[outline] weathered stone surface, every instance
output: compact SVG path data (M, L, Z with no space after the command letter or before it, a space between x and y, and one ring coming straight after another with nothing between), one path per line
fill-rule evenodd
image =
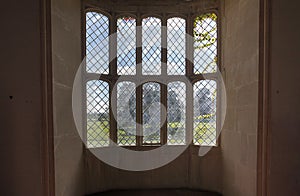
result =
M258 38L259 24L259 1L251 1L229 0L224 2L224 18L222 28L226 30L222 32L223 42L222 48L223 54L223 65L225 69L226 77L225 84L227 91L227 113L224 129L221 134L221 142L223 162L222 161L223 171L223 194L232 196L247 195L256 195L256 177L257 147L258 91L258 46L259 42Z

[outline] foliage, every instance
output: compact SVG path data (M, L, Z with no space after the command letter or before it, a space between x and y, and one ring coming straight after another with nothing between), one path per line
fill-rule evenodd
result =
M109 130L108 125L108 121L104 121L100 122L100 121L95 122L89 121L88 124L92 128L88 130L88 138L87 138L89 146L104 146L108 141ZM201 122L199 123L198 123L194 130L194 143L199 144L203 143L207 138L209 134L207 133L213 133L214 131L214 125L208 122ZM126 145L129 143L134 144L136 139L135 135L133 135L126 133L123 129L119 129L118 132L118 137L122 136L123 140L121 142L120 140L120 145ZM171 127L180 127L183 125L182 124L176 122L167 124ZM153 141L154 139L159 140L159 137L158 137L153 134L148 136L148 140L149 140ZM175 139L174 142L170 141L170 143L176 143Z
M216 33L217 29L217 27L211 28L210 30L206 30L207 28L202 28L205 26L203 25L211 22L209 21L213 21L217 22L217 15L214 13L210 13L206 14L196 17L194 21L194 32L193 30L194 37L194 41L199 43L199 44L196 48L202 49L200 48L206 48L212 45L216 42L216 37L212 36L212 35ZM199 32L198 29L200 26L202 30L203 29L203 31Z

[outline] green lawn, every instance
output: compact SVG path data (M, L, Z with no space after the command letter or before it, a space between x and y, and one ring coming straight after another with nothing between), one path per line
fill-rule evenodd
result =
M108 146L109 142L109 125L108 121L100 121L97 120L93 121L88 121L87 125L87 143L89 147ZM209 136L213 134L213 139L215 136L215 124L208 122L198 122L196 127L194 130L194 141L193 139L194 144L201 144L209 142L210 140ZM182 144L185 139L185 135L184 130L185 130L184 125L180 123L175 122L168 124L168 133L169 131L168 140L168 144ZM122 129L118 130L118 143L121 145L136 145L136 137ZM155 133L144 138L144 142L151 143L159 143L159 134Z

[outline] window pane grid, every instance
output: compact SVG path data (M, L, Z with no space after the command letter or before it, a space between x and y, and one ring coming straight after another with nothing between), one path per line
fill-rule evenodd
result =
M160 102L160 84L151 82L150 82L143 85L143 116L143 143L152 144L156 144L160 143L160 129L161 125Z
M131 17L126 16L128 17L122 17L118 19L117 20L117 73L120 75L135 75L136 73L136 19Z
M194 28L193 32L194 36L194 73L196 74L207 73L215 73L217 70L217 18L216 14L212 13L209 13L196 17L194 21Z
M108 83L100 80L88 81L86 86L87 98L86 96L87 104L87 146L91 148L97 147L108 146L109 144L109 128L110 130L109 121L109 87Z
M194 144L201 145L207 145L212 146L216 145L216 112L217 90L217 86L215 81L211 80L202 80L194 83L194 130L193 132Z
M135 146L140 143L135 143L139 138L136 134L136 115L141 115L143 136L140 141L142 145L161 144L161 96L166 96L167 102L167 123L165 130L167 145L182 145L186 143L186 127L185 123L186 117L186 87L184 83L177 81L167 84L167 92L161 93L160 84L155 82L149 82L142 85L141 114L136 114L137 108L136 101L135 83L126 81L117 83L117 102L116 107L117 115L116 144L126 146ZM110 124L109 119L109 87L108 83L100 80L88 81L86 87L87 121L87 146L91 148L100 147L109 145ZM200 80L193 85L194 100L193 143L197 145L216 145L216 103L217 89L216 82L212 80ZM86 68L87 74L92 73L109 74L109 19L104 15L94 12L87 12L86 17ZM194 43L194 70L194 74L216 73L217 67L217 16L213 13L208 13L195 18L193 27ZM113 67L118 71L112 75L136 75L137 50L136 45L136 18L125 16L116 19L117 47L117 57ZM153 17L142 18L142 46L140 59L142 63L142 75L160 75L162 70L162 53L161 49L162 35L161 19ZM167 24L167 35L166 39L167 49L165 54L167 58L167 75L171 76L178 75L186 75L186 20L178 17L168 18L163 24ZM128 101L124 103L125 97Z
M186 42L186 23L184 19L176 17L167 20L167 69L168 75L184 75L185 73L185 64Z
M153 17L147 17L142 20L142 74L145 75L157 75L161 74L161 20L157 18Z
M90 73L96 73L109 74L109 53L107 52L109 49L109 21L108 17L98 13L94 12L87 12L86 15L86 71Z
M178 145L185 144L185 132L186 106L186 87L184 83L182 82L173 82L168 84L168 97L167 101L168 105L167 112L168 110L167 117L167 124L168 138L167 143L170 145Z
M136 99L135 84L131 82L119 82L117 88L117 111L118 133L117 135L118 139L118 145L122 145L126 146L135 145L136 143Z

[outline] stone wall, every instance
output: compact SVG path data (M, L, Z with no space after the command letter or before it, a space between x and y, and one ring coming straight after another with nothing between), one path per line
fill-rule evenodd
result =
M199 148L195 147L186 151L172 162L160 168L152 170L139 172L121 170L110 166L102 162L88 152L86 153L87 165L86 171L87 177L87 193L93 193L113 189L130 189L163 188L191 188L209 190L221 192L222 177L221 174L221 161L220 148L214 148L205 157L199 157L198 152Z
M223 130L221 134L221 143L223 162L223 194L233 196L252 196L256 195L256 189L257 133L258 105L258 65L259 33L259 1L241 0L225 0L223 8L222 42L223 42L222 48L223 56L222 55L226 90L227 88L227 109L226 118Z
M52 0L52 46L53 76L53 93L54 115L54 142L55 164L55 189L56 196L84 196L85 188L83 146L82 142L77 133L74 123L72 111L72 88L75 74L81 62L81 2L72 0Z
M72 116L71 101L72 84L75 72L80 62L80 24L80 3L69 0L62 1L54 0L52 4L53 50L54 82L55 159L56 177L56 195L79 195L84 193L92 193L110 189L151 188L174 188L185 187L203 189L221 192L225 195L256 195L256 166L258 86L258 16L259 10L258 1L247 1L229 0L225 2L222 12L222 64L224 68L223 72L227 91L227 102L228 106L224 129L221 134L221 146L213 149L204 157L198 157L198 148L191 148L186 151L173 162L161 168L143 172L128 172L104 164L86 150L83 157L81 142L77 135Z

